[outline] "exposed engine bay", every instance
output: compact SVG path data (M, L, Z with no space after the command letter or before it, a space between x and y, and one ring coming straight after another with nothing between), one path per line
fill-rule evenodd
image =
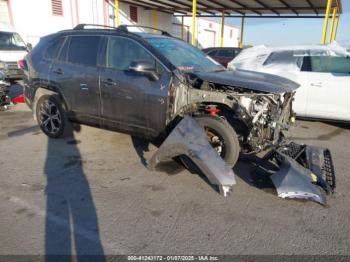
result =
M294 92L280 93L270 93L243 88L206 81L199 78L194 74L186 74L186 81L187 85L183 85L175 90L174 113L180 110L183 115L190 114L195 116L198 114L207 114L216 115L225 119L232 125L239 136L242 152L247 153L257 153L269 147L279 144L283 140L283 135L282 131L288 129L290 121L294 119L291 106Z

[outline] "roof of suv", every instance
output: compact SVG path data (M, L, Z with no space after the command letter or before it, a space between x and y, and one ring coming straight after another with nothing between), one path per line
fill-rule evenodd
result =
M77 33L77 32L81 33L94 32L92 33L107 34L123 34L145 38L158 37L173 37L172 35L165 31L158 29L146 26L123 25L122 25L118 27L113 27L101 25L89 24L80 24L78 25L72 29L60 31L59 33ZM129 28L135 28L139 30L137 31L130 31ZM145 31L150 29L153 33L147 32ZM87 28L87 27L91 27L92 28Z

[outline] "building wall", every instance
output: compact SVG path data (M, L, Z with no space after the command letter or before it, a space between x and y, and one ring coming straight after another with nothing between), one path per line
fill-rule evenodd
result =
M114 8L114 1L100 0L62 0L63 16L57 16L52 14L51 0L0 0L3 5L0 5L0 12L1 16L0 25L0 30L12 30L18 32L26 42L30 42L34 45L39 41L40 37L60 30L69 29L80 23L101 24L115 26L115 22L114 17L115 13ZM138 23L131 21L130 16L130 7L128 4L120 3L120 20L121 24L136 24L148 26L153 26L154 22L154 13L150 10L146 10L141 7L137 7ZM165 13L157 12L156 17L157 27L164 30L171 31L172 23L172 15ZM13 21L12 27L9 16L12 15ZM7 6L10 5L10 13Z
M52 10L51 0L0 0L0 30L12 30L18 32L26 42L30 42L34 45L39 41L40 37L60 30L69 29L80 23L101 24L115 26L115 13L114 0L62 0L63 15L59 16L53 15ZM173 33L176 36L181 37L181 20L168 13L158 12L147 10L141 7L137 7L137 22L130 20L130 5L123 3L119 3L120 24L135 24L154 27ZM216 46L220 46L220 33L221 27L220 23L199 18L197 25L197 46L201 48ZM238 38L239 32L238 28L226 25L225 32L224 46L238 46ZM185 31L184 40L191 43L192 21L191 16L184 18Z
M216 47L220 47L221 24L217 22L203 18L197 18L197 22L196 39L197 39L196 44L199 48ZM225 24L224 29L224 38L223 47L239 47L239 41L240 29L237 27ZM184 39L186 42L189 37L188 42L191 42L192 34L192 17L184 17L185 33ZM173 29L173 34L181 38L181 22L181 18L175 16L174 23L180 26Z

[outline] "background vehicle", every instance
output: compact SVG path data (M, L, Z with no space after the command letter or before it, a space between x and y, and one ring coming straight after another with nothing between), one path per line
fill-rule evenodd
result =
M350 94L349 90L350 76L350 53L336 43L328 46L302 46L271 48L262 46L246 49L230 63L228 67L269 73L285 77L297 82L302 86L297 91L293 105L293 109L298 116L305 117L345 121L350 121Z
M0 111L2 108L6 108L6 106L10 104L10 99L8 93L9 95L9 88L10 84L6 81L5 76L5 75L1 70L0 73Z
M207 131L209 142L229 165L233 166L236 162L240 152L257 152L281 142L283 129L287 127L291 113L291 103L297 84L287 79L260 73L229 71L206 57L204 53L181 40L172 37L167 33L160 30L160 34L136 33L129 32L127 26L109 29L86 29L85 25L80 25L72 30L63 31L42 38L38 45L25 58L25 77L24 81L26 102L32 109L43 132L52 137L59 137L65 135L72 121L93 125L151 139L167 135L183 116L190 115L196 118L198 123Z
M0 31L0 68L5 74L7 79L20 79L23 77L23 73L22 69L20 69L18 65L18 61L24 58L31 46L29 43L27 46L18 33L14 32L10 32Z
M212 48L208 48L201 50L223 66L227 67L228 63L238 55L241 51L241 49L239 48L233 48L229 47L219 48L214 47Z

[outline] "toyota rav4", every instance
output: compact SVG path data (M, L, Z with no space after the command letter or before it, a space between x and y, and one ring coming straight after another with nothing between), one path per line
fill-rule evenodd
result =
M144 28L133 33L127 25L116 28L90 28L86 25L79 25L72 30L67 30L43 37L38 44L25 58L25 96L27 104L31 107L42 131L50 137L56 138L66 135L71 121L114 130L150 139L167 135L179 120L189 114L206 130L209 142L231 167L236 163L240 152L247 153L258 152L279 143L283 137L282 131L287 128L292 115L291 103L298 84L284 78L267 74L250 72L241 70L229 71L196 48L162 31L146 33Z

